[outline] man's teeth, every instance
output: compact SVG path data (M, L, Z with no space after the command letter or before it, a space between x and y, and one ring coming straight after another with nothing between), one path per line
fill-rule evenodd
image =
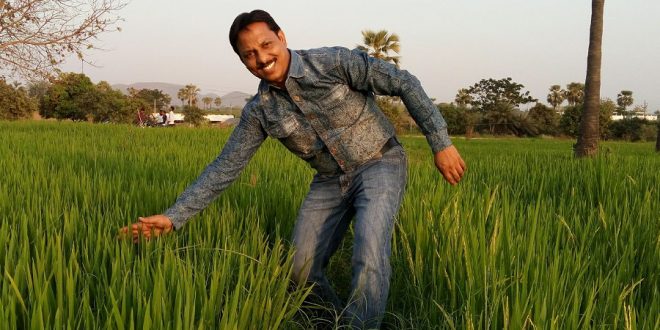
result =
M275 61L270 62L266 67L265 65L264 69L268 70L273 68L274 66Z

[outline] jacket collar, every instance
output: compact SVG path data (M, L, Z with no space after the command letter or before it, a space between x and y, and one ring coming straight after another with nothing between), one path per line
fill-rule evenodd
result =
M304 73L304 69L301 56L297 52L293 50L289 49L290 56L289 71L288 69L287 79L292 78L299 78L303 77ZM278 88L273 86L264 80L261 81L258 88L260 93L265 93L269 91L271 87Z

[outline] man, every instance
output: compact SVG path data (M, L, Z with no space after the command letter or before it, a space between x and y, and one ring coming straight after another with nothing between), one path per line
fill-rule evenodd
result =
M142 234L148 238L181 228L189 218L203 209L236 178L267 136L277 138L291 151L309 163L317 172L299 212L293 234L294 254L294 280L301 284L313 282L316 294L339 311L344 307L325 277L325 269L354 217L354 232L352 293L345 311L354 327L378 327L385 311L390 279L390 243L394 218L399 209L406 183L407 163L405 154L395 137L393 128L376 104L374 94L399 96L427 138L435 155L435 165L450 184L455 185L460 181L466 166L447 135L446 123L415 77L391 64L369 57L366 53L338 47L299 51L288 50L286 36L269 14L260 10L238 15L231 27L229 37L232 47L248 70L261 80L256 96L244 107L240 121L220 154L164 214L139 218L139 222L123 229L125 233L131 231L134 241Z

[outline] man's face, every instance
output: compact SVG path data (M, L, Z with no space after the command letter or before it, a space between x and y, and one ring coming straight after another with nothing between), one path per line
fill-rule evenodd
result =
M249 25L239 32L237 45L240 59L246 67L253 75L274 85L283 88L287 76L290 59L285 36L281 30L277 33L270 30L267 24L262 22L257 22Z

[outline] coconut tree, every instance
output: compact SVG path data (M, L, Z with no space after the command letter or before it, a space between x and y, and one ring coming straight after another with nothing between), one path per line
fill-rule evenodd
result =
M222 99L219 97L215 97L213 102L216 107L216 108L220 108L220 107L222 103Z
M464 88L460 89L459 89L455 97L455 103L460 107L465 107L472 102L472 97L468 89Z
M195 106L197 102L197 97L200 90L198 87L192 84L188 84L181 89L180 92L182 91L182 95L187 101L188 105L191 106Z
M590 27L590 34L587 61L587 70L585 82L585 97L584 108L582 112L577 142L574 149L574 153L576 157L591 157L597 154L600 131L599 123L600 107L601 63L602 51L603 17L604 7L604 0L592 0L592 11Z
M582 103L584 98L584 84L577 82L574 82L567 84L567 88L564 92L564 99L568 102L569 106L573 106Z
M185 88L182 88L178 90L177 95L177 99L181 100L182 104L182 106L186 104L183 102L187 99L186 92Z
M634 101L633 96L633 92L628 90L622 90L617 96L617 104L619 107L619 111L622 115L626 113L626 108L631 105L632 105Z
M552 85L549 90L550 92L547 97L547 102L552 105L554 110L556 111L558 106L564 101L564 97L565 91L561 90L561 89L560 85Z
M211 103L212 105L213 98L209 97L210 96L206 96L202 98L202 102L203 102L207 109L210 109Z
M368 53L370 56L394 63L398 68L400 60L400 56L392 56L388 53L391 51L397 54L400 52L400 40L398 35L394 33L389 33L385 30L381 30L376 32L371 30L362 30L363 41L364 45L358 45L357 48Z

